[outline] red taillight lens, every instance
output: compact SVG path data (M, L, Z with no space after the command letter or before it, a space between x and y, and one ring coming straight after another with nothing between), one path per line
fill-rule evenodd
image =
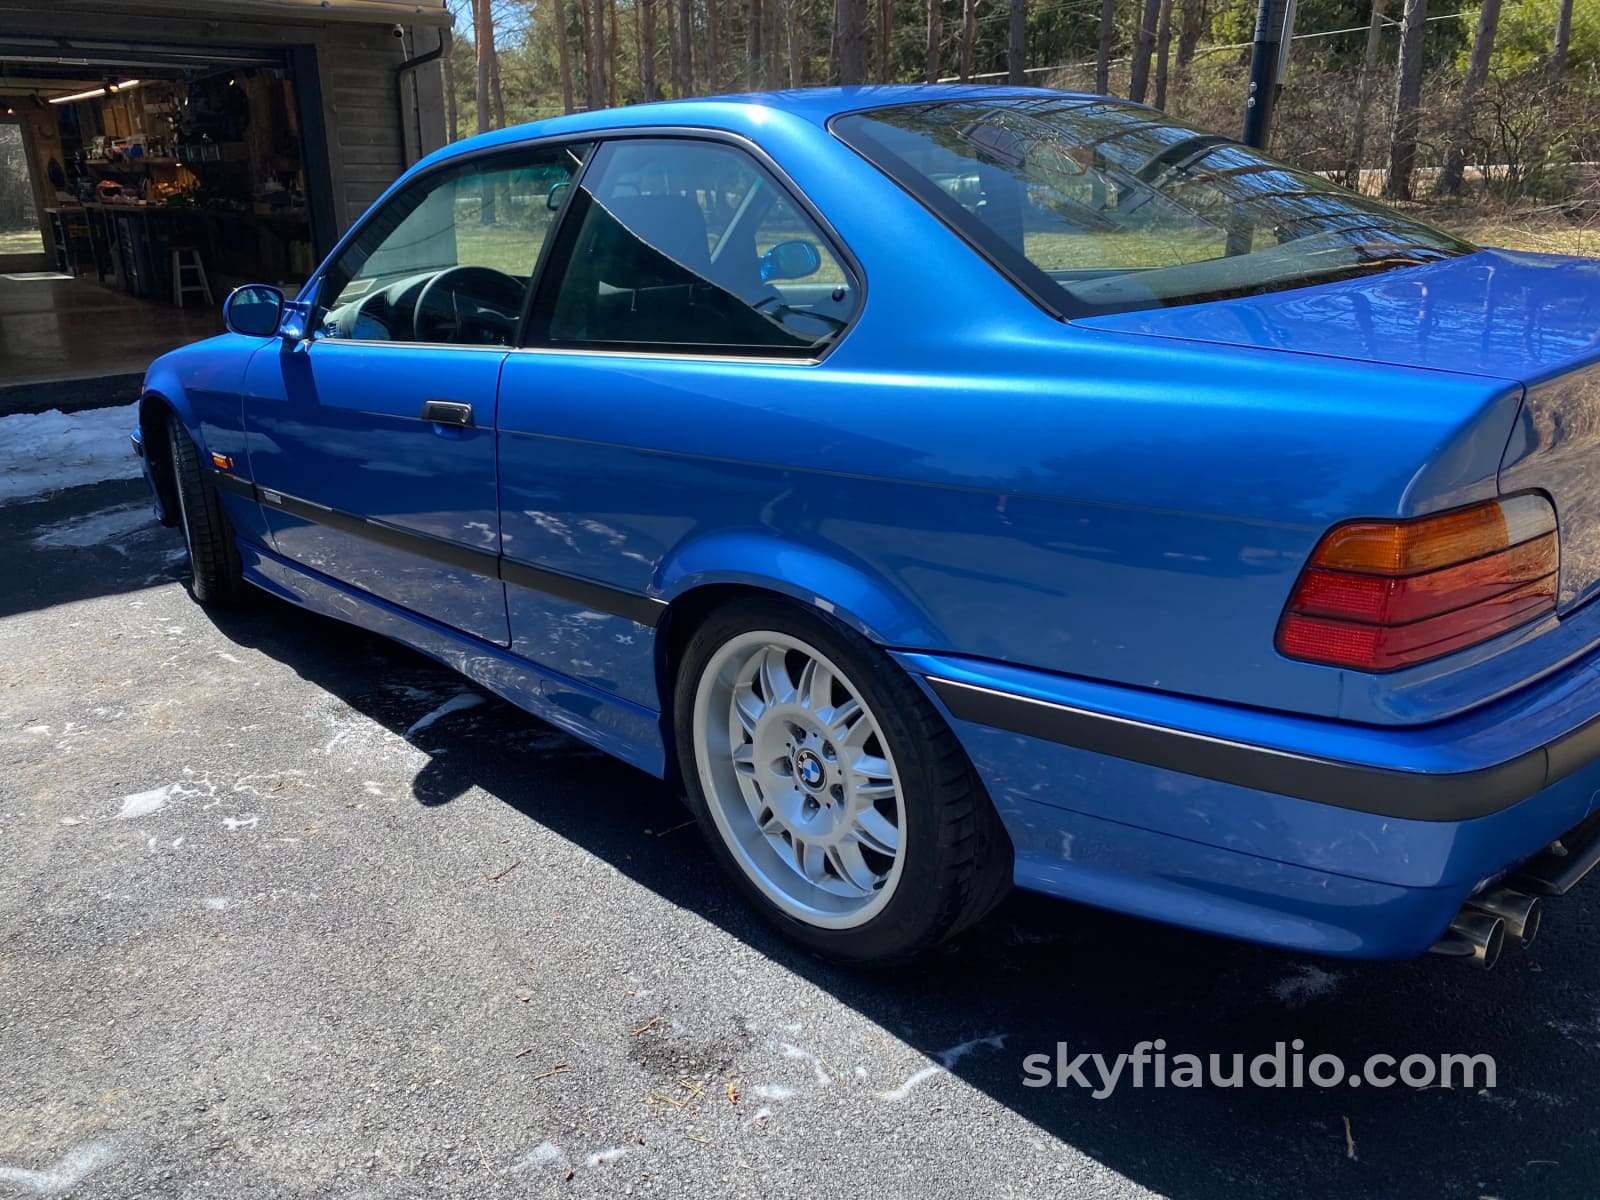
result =
M1278 632L1278 649L1289 657L1369 671L1388 671L1436 658L1496 636L1556 609L1559 551L1554 510L1540 495L1523 495L1413 521L1358 522L1334 528L1319 544L1291 597Z

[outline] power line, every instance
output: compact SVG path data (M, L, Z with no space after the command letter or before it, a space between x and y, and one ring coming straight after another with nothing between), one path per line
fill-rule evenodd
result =
M1368 31L1369 25L1292 35L1291 41L1311 40ZM1024 74L1046 73L1054 71L1085 68L1097 65L1096 59L1077 62L1026 68ZM1238 42L1226 44L1198 47L1195 53L1196 58L1230 50L1249 49L1253 42ZM1426 23L1449 20L1459 20L1468 15L1466 11L1427 17ZM969 78L973 80L1008 77L1008 70L973 73ZM1132 62L1132 55L1109 59L1108 65L1120 65ZM1403 22L1384 18L1381 25L1398 29ZM942 77L937 81L943 83L961 81L959 74Z

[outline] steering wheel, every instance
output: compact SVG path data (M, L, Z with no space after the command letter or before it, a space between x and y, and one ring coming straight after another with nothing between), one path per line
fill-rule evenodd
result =
M427 282L417 297L413 319L413 335L420 342L490 345L509 341L519 318L526 284L505 273L484 266L464 265L443 270Z

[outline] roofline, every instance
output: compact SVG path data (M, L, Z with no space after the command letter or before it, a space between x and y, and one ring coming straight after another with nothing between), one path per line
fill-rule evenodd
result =
M837 116L879 108L977 98L1000 99L1047 95L1085 99L1102 99L1094 94L1028 87L944 83L877 85L857 87L817 87L684 98L576 112L492 130L454 142L430 155L426 162L434 162L483 149L549 137L623 131L641 126L683 124L749 135L751 122L746 116L752 108L765 108L823 128Z

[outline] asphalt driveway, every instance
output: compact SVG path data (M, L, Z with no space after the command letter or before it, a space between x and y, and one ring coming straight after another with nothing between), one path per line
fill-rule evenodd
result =
M1187 1200L1298 1196L1564 1197L1600 1194L1595 1084L1600 1073L1600 883L1548 909L1542 941L1485 976L1446 961L1353 965L1300 959L1037 900L1014 899L971 936L915 970L876 974L839 970L789 948L753 919L718 875L674 795L410 652L268 599L215 619L187 597L178 535L149 523L138 483L118 480L0 507L0 922L0 1195L485 1197L601 1194L755 1196L1172 1196ZM1024 1087L1022 1057L1056 1047L1117 1054L1159 1037L1171 1052L1254 1054L1294 1038L1355 1063L1371 1053L1490 1053L1498 1060L1495 1089L1121 1090L1101 1101L1079 1088Z

